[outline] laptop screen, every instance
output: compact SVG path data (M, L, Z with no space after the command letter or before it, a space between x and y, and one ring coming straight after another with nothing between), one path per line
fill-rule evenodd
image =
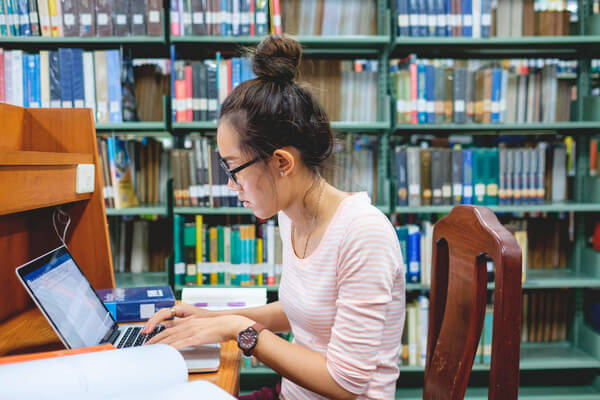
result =
M110 331L114 328L115 322L66 248L63 246L19 268L18 273L34 298L63 339L70 348L76 348L96 345L104 341Z

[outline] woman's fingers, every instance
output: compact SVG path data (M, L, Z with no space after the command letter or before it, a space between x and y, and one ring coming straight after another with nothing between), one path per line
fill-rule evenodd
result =
M155 329L156 325L172 316L171 308L163 308L150 317L141 332L143 334L149 334Z

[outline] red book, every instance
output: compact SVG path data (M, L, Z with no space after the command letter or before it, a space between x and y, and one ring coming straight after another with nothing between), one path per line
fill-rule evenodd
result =
M250 34L251 36L255 36L255 2L256 1L252 0L250 2L250 13L249 11L250 19Z
M273 6L273 12L272 17L273 29L275 34L282 34L282 28L281 17L280 4L279 0L272 0Z
M411 115L411 124L418 124L418 115L416 106L418 98L417 75L417 66L414 62L409 65L411 88L411 105L410 109Z
M595 176L597 175L598 159L597 161L598 153L598 139L594 138L592 138L590 142L590 164L589 175L591 176Z
M192 66L187 64L185 67L185 115L186 121L194 121L193 114L193 87Z

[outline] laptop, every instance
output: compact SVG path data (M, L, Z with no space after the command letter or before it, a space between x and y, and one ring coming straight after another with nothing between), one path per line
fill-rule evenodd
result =
M149 335L140 335L143 324L128 324L119 326L101 300L65 246L63 245L15 269L18 278L61 340L68 349L111 343L118 348L122 348L142 345L153 336L160 332L165 326L160 325ZM189 372L210 372L218 370L220 365L220 344L186 347L179 350L186 362Z

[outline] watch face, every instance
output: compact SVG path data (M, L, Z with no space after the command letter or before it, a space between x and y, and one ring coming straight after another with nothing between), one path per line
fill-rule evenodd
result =
M250 328L243 331L239 334L239 346L243 349L250 349L255 345L257 336L255 331Z

